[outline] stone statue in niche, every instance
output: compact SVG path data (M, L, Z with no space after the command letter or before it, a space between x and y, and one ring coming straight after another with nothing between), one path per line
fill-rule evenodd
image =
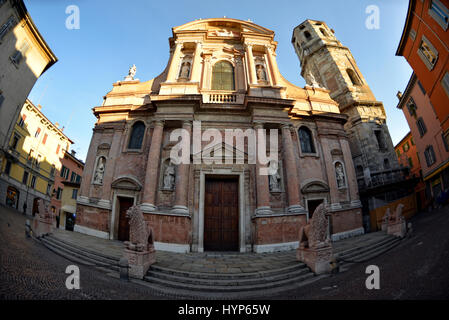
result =
M172 190L174 189L175 179L175 168L172 162L169 162L164 172L163 185L163 189L168 190Z
M346 186L344 171L343 169L343 165L339 162L338 161L335 165L336 178L337 182L337 186L338 188L342 188Z
M105 163L106 161L104 157L100 157L98 161L96 170L95 171L94 180L94 184L103 184L103 180L105 168Z
M260 81L267 81L267 78L264 66L259 64L259 65L256 66L256 70L257 80Z
M281 177L277 169L270 175L269 176L269 188L271 192L277 192L281 191L280 188L280 183Z
M180 74L179 78L184 79L188 79L190 74L190 62L183 62L181 66L180 73Z

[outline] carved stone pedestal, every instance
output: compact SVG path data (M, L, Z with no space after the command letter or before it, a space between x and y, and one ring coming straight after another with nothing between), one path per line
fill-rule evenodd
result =
M34 219L33 221L33 225L32 229L35 237L39 238L45 235L52 233L53 229L53 226L52 219L45 218L41 218L38 214Z
M396 223L389 223L387 227L387 234L388 234L403 238L405 236L406 232L406 224L405 220L402 219L402 220Z
M303 262L317 275L331 272L331 263L333 256L332 247L330 245L320 248L297 248L297 260Z
M156 251L153 249L149 251L136 251L132 250L124 249L124 258L128 259L129 269L129 277L143 279L152 263L153 265L156 261Z

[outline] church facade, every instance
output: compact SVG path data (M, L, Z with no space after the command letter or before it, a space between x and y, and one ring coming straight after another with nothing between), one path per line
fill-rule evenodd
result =
M349 117L340 112L339 104L331 98L329 90L308 79L305 88L295 86L282 77L277 66L274 32L248 21L225 18L196 20L175 28L170 39L170 57L166 69L154 79L142 82L135 78L136 68L132 67L123 81L116 82L101 106L93 108L97 121L94 127L77 202L76 231L110 239L127 240L129 232L125 211L132 205L139 205L153 230L156 249L179 252L227 251L250 252L265 252L294 249L298 246L299 228L309 220L317 206L324 202L329 212L329 235L335 240L363 233L361 205L348 135L344 129ZM182 150L182 161L177 161L178 147Z

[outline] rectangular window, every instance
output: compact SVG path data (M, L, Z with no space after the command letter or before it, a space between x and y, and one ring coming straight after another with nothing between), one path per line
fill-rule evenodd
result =
M412 158L409 157L408 159L409 167L412 168L413 168L413 165Z
M1 91L0 92L0 107L1 107L5 99Z
M34 189L35 188L36 180L36 176L32 176L31 180L30 187Z
M442 85L447 95L449 96L449 73L447 72L446 72L441 82Z
M5 166L5 170L4 171L6 175L9 175L10 173L12 164L11 161L7 161Z
M418 49L418 54L430 71L431 70L432 70L436 63L438 58L438 52L430 42L425 36L423 36L421 42L421 43Z
M384 150L386 148L384 138L382 132L380 130L376 130L374 131L378 144L380 150Z
M425 155L427 166L429 167L435 163L436 161L436 159L434 151L433 146L428 146L425 151Z
M51 186L53 186L49 183L47 186L46 194L49 195L51 195Z
M12 56L11 55L10 59L16 66L19 65L29 48L29 46L28 42L25 41L22 45L19 50L16 50Z
M63 191L62 189L58 187L56 194L56 199L59 200L61 199L62 195L62 191Z
M70 182L75 182L76 180L77 174L74 172L72 172L70 180Z
M20 142L20 137L15 134L13 138L13 140L11 146L12 149L16 150L19 140Z
M449 131L447 132L442 134L442 137L445 148L445 150L449 152Z
M425 94L426 96L426 92L423 86L419 80L417 82L420 89L424 96Z
M419 118L416 123L421 137L424 136L424 135L427 131L426 127L422 118Z
M35 137L36 138L38 138L40 134L41 130L41 128L39 128L36 130Z
M449 12L448 8L440 1L438 0L432 0L430 5L429 14L429 15L433 17L438 24L445 30L447 30L448 26Z
M19 120L19 121L18 125L23 128L25 122L26 116L27 115L22 115L22 116Z
M401 155L401 153L400 149L397 149L396 152L399 159Z
M403 151L406 152L410 149L409 143L407 141L403 146Z
M77 197L78 189L73 189L72 192L72 199L75 199L76 201Z
M59 144L57 145L56 154L58 154L60 150L60 145Z
M27 185L28 178L29 174L27 171L24 171L24 173L22 181L23 184Z
M407 103L407 108L411 116L412 116L416 118L416 113L417 107L413 99L413 98L410 97L410 98Z
M44 146L46 142L48 137L48 134L45 134L42 141L42 142Z
M17 22L14 16L11 16L0 28L0 42L5 37L9 30L11 30L17 23Z

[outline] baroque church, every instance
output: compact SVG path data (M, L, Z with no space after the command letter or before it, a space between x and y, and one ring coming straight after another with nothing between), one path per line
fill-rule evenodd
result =
M227 18L196 20L174 28L170 40L170 57L166 69L154 79L142 82L135 78L136 68L132 67L124 80L115 83L101 105L92 109L97 119L89 148L77 204L76 231L108 239L127 240L130 233L125 211L134 204L140 207L146 220L153 230L156 249L177 252L231 251L242 252L270 252L297 248L300 227L311 218L317 207L323 202L329 213L329 236L334 241L364 233L362 211L357 179L361 172L367 177L387 160L394 166L394 153L387 129L382 121L385 115L382 104L376 101L348 49L342 46L325 23L307 20L294 30L292 42L301 62L302 74L308 84L303 88L293 85L280 74L277 64L274 32L251 22ZM267 163L249 161L250 133L244 137L244 148L235 147L234 139L225 139L226 132L263 132L256 139L272 145L271 133L275 131L275 154L278 160L275 170L266 175L260 173ZM190 150L187 162L174 163L170 155L177 143L170 136L180 128L187 134ZM382 142L382 159L369 148ZM377 117L378 123L364 121L364 117ZM214 129L218 137L205 134L208 129ZM190 148L198 137L201 148Z

